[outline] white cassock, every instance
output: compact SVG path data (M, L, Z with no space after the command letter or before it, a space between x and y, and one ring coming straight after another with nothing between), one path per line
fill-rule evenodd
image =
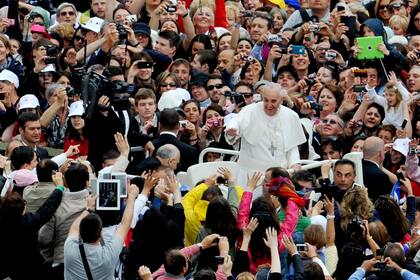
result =
M264 171L271 167L276 167L289 168L294 164L300 164L300 158L298 145L305 143L307 140L303 131L298 115L293 111L285 106L281 106L275 116L268 116L264 111L264 106L263 102L258 102L244 107L237 116L228 123L226 127L226 131L231 128L235 128L238 132L239 136L233 137L226 134L226 139L229 144L232 144L241 138L241 145L238 163L239 167L237 178L237 183L244 187L247 185L247 175L251 176L254 171Z

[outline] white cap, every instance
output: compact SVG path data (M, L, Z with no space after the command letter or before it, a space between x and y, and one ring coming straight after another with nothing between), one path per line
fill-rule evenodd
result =
M408 45L408 41L406 37L399 35L394 35L396 36L392 36L388 41L389 44L399 44L403 46L407 46Z
M407 155L409 151L409 147L410 139L406 138L402 139L396 139L393 144L393 150L395 150L401 153L402 155L407 156Z
M41 70L42 73L49 72L56 72L56 69L54 64L49 64Z
M16 74L6 69L1 72L0 73L0 81L8 81L14 84L16 89L19 88L19 80Z
M104 22L104 20L98 17L92 17L94 18L90 18L86 23L81 25L84 29L87 29L96 33L99 33Z
M20 98L18 105L18 110L27 109L34 109L40 106L39 102L36 96L32 94L26 94Z
M84 110L83 101L76 101L71 104L69 109L69 113L68 117L77 116L82 116L84 114Z
M177 88L177 89L164 92L160 99L158 103L158 107L159 111L161 111L165 109L170 109L175 108L180 106L183 102L191 99L189 92L184 89L180 88Z

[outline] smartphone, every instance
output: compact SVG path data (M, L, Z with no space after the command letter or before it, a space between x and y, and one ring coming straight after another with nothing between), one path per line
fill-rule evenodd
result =
M15 25L15 19L8 19L9 23L9 26L11 26Z
M215 256L216 264L219 265L223 264L224 262L224 257L220 256Z
M6 91L0 91L0 101L4 100L6 96Z
M151 68L153 67L153 63L151 62L143 61L141 61L137 63L137 68L140 69L146 69Z
M374 264L374 268L380 269L381 270L385 269L386 265L386 263L384 262L379 262Z
M177 6L171 5L167 7L166 10L168 12L173 13L177 11Z
M291 54L298 55L304 55L305 53L305 47L300 45L292 45L291 48Z
M354 85L353 88L353 92L360 93L365 91L365 85Z
M405 179L404 175L402 174L404 173L398 172L397 171L396 175L399 183L402 184L403 184L403 182Z
M179 121L180 127L185 128L187 127L188 122L185 120L181 120Z
M337 6L337 12L344 11L345 9L345 7L340 5L341 6Z
M349 17L347 16L341 16L340 19L340 23L342 23L346 25L347 27L349 23Z
M308 251L308 248L306 244L296 244L296 247L299 252L304 252Z
M405 129L407 122L407 121L405 118L401 126L402 129Z

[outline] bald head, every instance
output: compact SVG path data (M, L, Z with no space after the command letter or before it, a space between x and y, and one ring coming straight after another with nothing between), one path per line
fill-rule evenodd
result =
M176 158L180 156L180 152L178 148L175 146L171 144L166 144L162 146L157 150L156 155L157 156L162 159L171 159Z
M381 138L374 136L367 138L364 143L363 150L363 155L364 159L366 159L374 161L378 163L378 164L382 163L383 158L384 154L384 142Z

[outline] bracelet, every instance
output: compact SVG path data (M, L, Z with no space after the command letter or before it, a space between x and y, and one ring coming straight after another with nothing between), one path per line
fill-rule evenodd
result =
M186 14L182 16L182 18L186 18L189 14L188 11Z
M136 47L140 45L140 42L136 42L138 43L134 45L132 45L132 47Z
M64 192L65 188L63 185L60 185L55 188L61 191Z
M335 215L326 215L327 220L334 219L335 219Z

